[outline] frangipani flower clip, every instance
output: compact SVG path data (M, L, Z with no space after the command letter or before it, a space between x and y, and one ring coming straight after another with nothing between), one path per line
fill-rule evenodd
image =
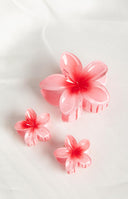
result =
M51 135L49 131L46 127L46 126L50 119L50 115L47 113L42 114L42 115L37 117L37 116L34 110L32 109L27 109L26 113L25 114L25 120L21 121L19 121L15 124L15 128L18 133L22 136L24 137L24 139L25 143L29 146L35 145L38 141L48 141L51 137Z
M85 168L91 164L91 159L85 152L89 147L90 146L90 142L87 140L85 139L81 140L78 144L77 142L73 136L69 135L68 135L65 140L65 147L59 148L54 152L54 154L56 158L60 163L65 164L65 167L68 174L73 173L74 173L77 166L80 167Z
M64 52L61 57L60 66L62 73L63 74L55 74L51 75L46 78L40 83L41 91L42 94L47 101L53 105L59 106L62 114L62 117L63 121L72 121L77 119L81 114L82 110L85 110L89 112L97 113L103 110L108 106L109 98L109 94L107 90L104 85L105 85L106 74L108 70L107 66L103 63L99 61L94 61L89 64L84 68L82 68L82 65L80 61L76 56L71 53L67 52Z

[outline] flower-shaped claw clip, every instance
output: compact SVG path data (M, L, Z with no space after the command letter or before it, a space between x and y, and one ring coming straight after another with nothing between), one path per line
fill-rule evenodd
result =
M81 140L78 144L77 142L73 136L69 135L68 135L65 140L65 147L59 148L54 152L54 154L56 158L60 163L65 164L65 167L68 174L73 173L75 172L75 168L78 166L79 167L85 168L91 164L91 159L85 152L89 147L90 146L90 142L87 140L85 139Z
M63 121L72 121L77 119L80 115L82 111L83 110L87 110L85 111L97 113L103 110L108 106L109 98L109 94L106 88L104 87L106 78L106 74L108 70L107 66L103 63L99 61L94 61L89 64L84 68L82 68L82 65L80 61L76 56L71 53L67 52L66 52L62 54L60 63L60 67L63 74L54 74L49 76L43 80L40 84L42 94L47 101L53 105L55 105L59 106L62 113L62 117Z
M22 136L24 137L24 139L25 143L29 146L35 145L38 141L48 141L51 137L49 130L46 127L46 126L50 119L50 115L47 113L42 114L42 115L37 117L37 116L34 110L32 109L27 109L26 113L25 114L25 120L21 121L19 121L15 124L15 128L18 133Z

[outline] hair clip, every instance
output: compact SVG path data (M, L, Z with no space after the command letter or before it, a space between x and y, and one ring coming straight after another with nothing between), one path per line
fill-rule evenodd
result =
M73 173L75 172L75 168L78 166L79 167L86 168L86 167L91 165L91 159L85 152L89 147L90 146L90 142L87 140L85 139L81 140L78 144L77 142L73 136L69 135L68 135L65 140L65 147L59 148L54 152L54 155L59 162L66 165L65 166L65 167L68 174Z
M15 124L15 128L18 133L22 136L24 137L24 139L25 143L29 146L35 145L38 141L47 141L49 140L51 136L49 131L46 127L46 125L49 121L50 119L50 115L47 113L42 114L42 115L37 117L37 116L34 110L32 109L27 109L26 113L25 114L25 120L21 121L19 121Z
M72 121L78 119L81 114L82 110L85 110L89 112L97 113L103 110L108 106L109 98L109 94L107 90L104 85L105 84L106 74L108 70L107 66L103 63L99 61L94 61L89 64L84 68L82 68L82 65L80 61L76 56L71 53L67 52L64 52L61 57L60 66L62 73L63 74L55 74L51 75L46 78L40 83L41 91L42 94L47 101L53 105L56 105L60 107L60 110L62 114L62 117L63 121Z

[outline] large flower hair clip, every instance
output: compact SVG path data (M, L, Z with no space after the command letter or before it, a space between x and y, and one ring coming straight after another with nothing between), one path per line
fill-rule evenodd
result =
M49 131L46 127L46 126L50 119L50 115L47 113L42 114L42 115L37 117L37 116L34 110L32 109L27 109L27 110L25 114L25 120L21 121L19 121L15 124L15 128L18 133L24 138L25 143L29 146L35 145L38 141L48 141L51 137L51 135Z
M61 163L65 165L66 170L68 174L76 172L75 171L76 167L79 167L86 168L86 167L91 165L91 158L85 152L89 147L90 146L90 142L88 140L84 139L77 143L76 139L73 136L69 135L68 135L65 140L65 146L60 148L57 148L54 154L57 160Z
M51 75L46 78L40 83L41 91L42 94L47 101L53 105L59 106L62 114L62 117L63 121L72 121L77 119L80 115L83 109L90 112L97 113L103 110L108 106L109 98L109 94L107 90L104 85L105 85L106 74L108 70L107 66L103 63L99 61L94 61L89 64L84 68L82 68L82 65L80 61L76 56L71 53L67 52L64 52L61 57L60 66L62 73L63 74L55 74Z

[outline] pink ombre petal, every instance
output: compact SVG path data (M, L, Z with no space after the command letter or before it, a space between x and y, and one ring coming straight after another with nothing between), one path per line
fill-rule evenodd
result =
M85 93L84 98L83 108L88 111L93 112L98 112L99 109L103 109L108 105L109 99L109 97L110 99L109 94L106 88L101 84L97 82L95 82L95 84Z
M33 132L29 132L31 131L27 132L26 133L24 137L24 140L27 145L30 146L35 145L38 141L36 134Z
M70 93L68 90L65 90L62 94L60 98L60 104L59 104L61 112L66 115L67 115L72 112L75 108L76 102L76 96L71 94Z
M51 135L48 129L44 127L43 127L40 129L36 130L36 134L38 139L39 140L44 142L49 140L51 137Z
M78 161L78 166L83 167L81 168L86 168L86 167L91 165L91 161L92 162L90 157L86 154L83 154L79 160Z
M90 100L100 103L108 103L109 101L109 94L106 88L100 84L98 85L97 86L92 88L91 90L86 93L86 94Z
M38 126L41 127L47 123L49 122L50 118L50 114L48 113L43 113L43 114L37 117Z
M62 120L65 122L72 122L78 119L82 115L83 109L82 105L83 99L81 95L78 94L74 96L75 100L75 105L73 110L68 114L63 114L62 112Z
M99 61L94 61L90 63L84 68L84 69L83 71L89 79L94 80L96 80L103 77L107 72L108 70L108 68L103 62Z
M31 108L27 109L27 110L25 114L25 118L27 122L28 121L36 120L37 114L36 116L36 112L32 109Z
M55 150L54 155L57 159L60 158L60 159L64 159L68 157L69 156L67 148L63 147L61 148L59 148Z
M61 89L65 88L65 76L61 74L54 74L52 75L51 75L44 79L40 84L41 89L53 91L61 90Z
M14 127L18 133L19 134L20 134L23 138L25 134L28 129L28 126L26 125L26 121L18 121L15 125Z
M77 75L81 73L82 69L82 65L80 61L74 54L67 52L66 52L62 54L60 62L60 66L63 74L70 79L73 79L74 80Z
M78 144L78 145L83 151L85 151L89 148L90 144L89 140L85 139L81 140Z
M75 138L71 135L67 135L69 136L66 136L65 143L65 147L69 150L71 150L77 147L77 142Z
M15 124L14 129L15 127L16 131L22 131L26 132L26 131L28 128L26 124L26 121L19 121Z
M60 98L63 92L63 90L56 91L52 91L44 90L42 88L41 93L46 100L46 101L55 106L59 106L59 104Z
M68 158L65 163L65 167L68 174L75 173L75 169L77 165L76 160L71 160L73 159Z
M97 81L103 85L105 86L107 81L107 76L105 74L104 76L98 79Z

